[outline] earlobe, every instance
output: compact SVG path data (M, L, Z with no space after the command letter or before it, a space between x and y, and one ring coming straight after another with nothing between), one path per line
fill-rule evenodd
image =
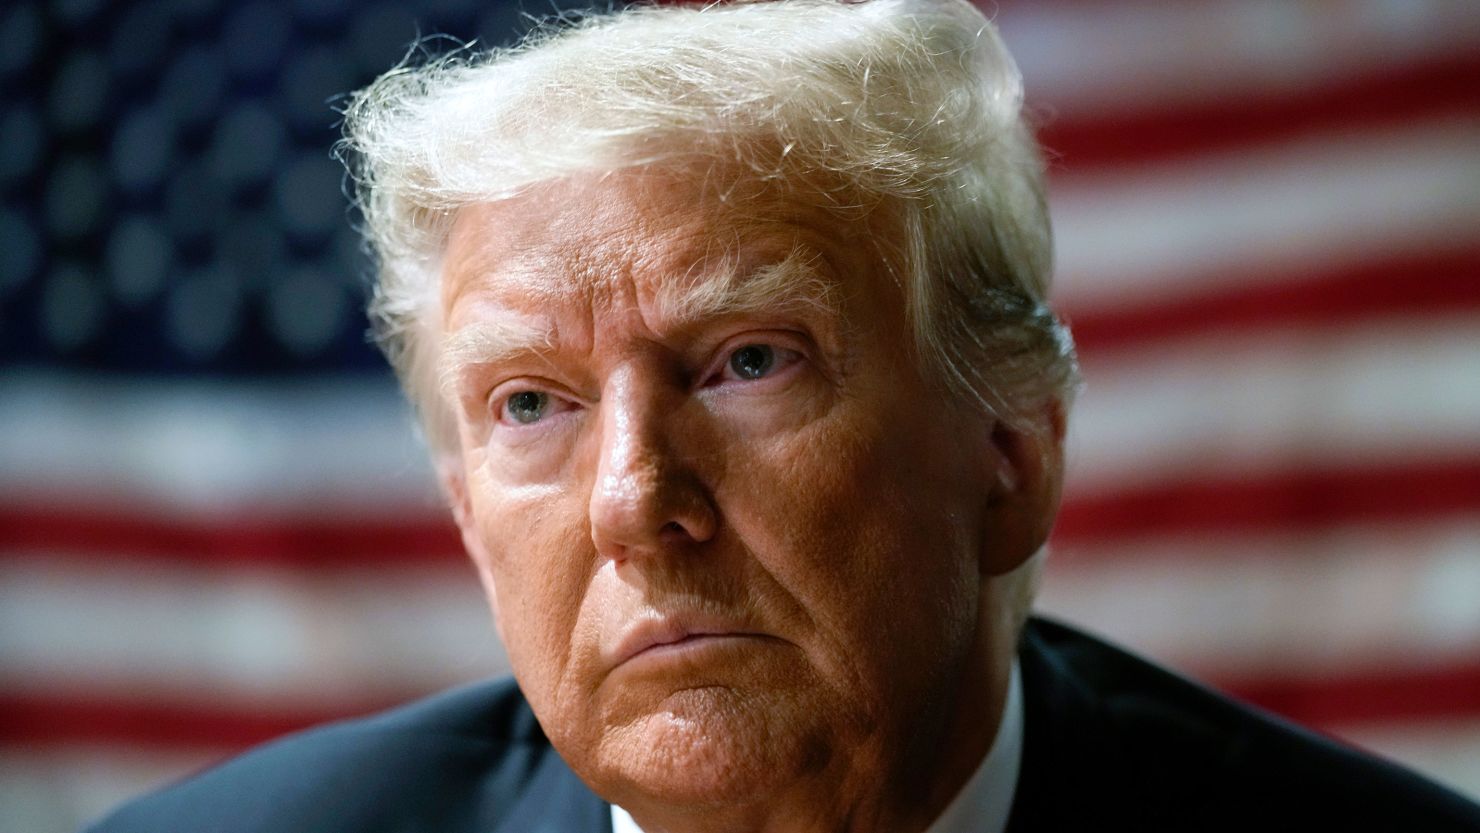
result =
M995 470L986 510L988 514L987 534L983 542L981 568L985 575L1001 575L1014 570L1040 549L1046 541L1058 510L1062 478L1062 452L1064 425L1061 405L1056 401L1047 406L1042 431L1024 431L999 422L992 429L991 441Z

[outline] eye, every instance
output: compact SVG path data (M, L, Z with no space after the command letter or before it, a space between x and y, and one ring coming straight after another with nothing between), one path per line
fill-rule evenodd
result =
M768 345L752 344L738 348L729 356L728 367L739 379L752 380L762 378L772 371L776 364L776 349Z
M539 386L536 380L518 379L497 387L488 394L486 412L493 422L504 429L513 430L537 426L542 429L559 422L560 418L583 408L579 402L559 391L551 391Z
M516 423L526 425L534 423L545 417L550 410L550 396L542 392L526 390L513 393L504 400L502 408L504 416Z

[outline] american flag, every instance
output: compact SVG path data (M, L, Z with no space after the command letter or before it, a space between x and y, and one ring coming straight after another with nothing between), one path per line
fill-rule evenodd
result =
M394 383L363 339L361 261L328 149L335 137L330 99L391 66L418 33L504 41L522 24L516 6L454 0L416 3L21 0L0 9L0 830L67 831L125 798L287 730L366 711L507 669L476 582L438 500ZM1071 420L1068 491L1039 605L1286 716L1399 760L1480 799L1480 14L1472 0L1003 0L990 6L1027 79L1030 107L1051 155L1051 197L1058 241L1057 302L1077 332L1087 384Z

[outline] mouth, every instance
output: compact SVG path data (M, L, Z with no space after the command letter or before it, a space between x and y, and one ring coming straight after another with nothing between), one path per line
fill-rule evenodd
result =
M739 622L703 621L693 617L675 617L658 616L639 620L626 630L615 647L609 654L610 664L613 668L633 663L645 663L697 659L710 650L742 647L751 641L775 641L776 637L755 630Z

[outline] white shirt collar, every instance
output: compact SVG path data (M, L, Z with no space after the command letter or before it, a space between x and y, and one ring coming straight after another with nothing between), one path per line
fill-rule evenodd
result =
M1018 665L1015 659L1011 669L1008 693L999 727L990 749L977 769L942 814L925 833L1001 833L1005 831L1020 772L1023 740L1023 700L1021 679ZM644 833L627 812L617 805L611 805L613 833Z

